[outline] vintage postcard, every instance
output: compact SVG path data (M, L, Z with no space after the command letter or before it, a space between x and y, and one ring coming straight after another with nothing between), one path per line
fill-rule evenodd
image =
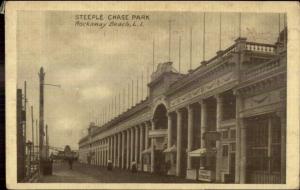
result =
M199 189L299 189L299 4L290 2L243 2L87 2L8 2L5 9L6 23L6 167L8 188L17 189Z

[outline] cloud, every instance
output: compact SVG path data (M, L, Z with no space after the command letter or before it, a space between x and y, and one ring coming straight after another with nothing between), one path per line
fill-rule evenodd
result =
M91 87L83 89L80 90L80 98L85 101L90 100L97 100L101 101L101 100L106 98L110 96L111 96L112 93L110 89L105 86L94 86L96 87Z

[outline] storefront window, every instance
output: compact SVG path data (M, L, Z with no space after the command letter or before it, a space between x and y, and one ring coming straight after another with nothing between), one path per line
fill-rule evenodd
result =
M223 108L222 106L223 111L223 115L222 119L223 121L226 120L233 119L235 118L236 110L236 97L234 96L232 91L231 90L223 94Z
M228 145L223 145L222 150L222 155L223 157L227 157L228 155Z
M263 117L256 117L248 120L247 123L247 169L250 171L280 172L281 160L280 156L281 148L280 138L281 140L280 122L277 117L265 116Z
M228 137L228 131L223 131L222 133L222 137L223 139L227 139Z
M236 131L237 130L234 129L230 130L230 137L231 139L235 139L236 137Z
M231 143L230 146L231 146L231 150L232 152L236 151L236 144L235 143Z

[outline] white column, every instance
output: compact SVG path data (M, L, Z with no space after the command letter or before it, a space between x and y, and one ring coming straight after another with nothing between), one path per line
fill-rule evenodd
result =
M191 152L192 151L193 143L193 125L194 127L193 120L193 108L190 106L188 106L188 138L187 149L188 153ZM189 153L187 157L188 158L187 161L187 169L192 169L191 164L192 166L191 160L191 156L190 158Z
M240 183L244 184L245 182L246 184L246 127L243 122L242 120L241 123L241 127L240 125L241 131L241 139L240 150L241 154L240 161Z
M102 166L102 159L103 161L102 156L102 140L100 140L100 166Z
M154 152L155 148L154 143L154 138L151 138L151 171L153 174L154 170L154 166L155 168L154 163L155 165L154 161L155 157ZM155 129L155 125L154 121L151 120L151 129L154 130Z
M121 161L121 168L124 169L126 164L125 163L125 155L126 157L125 152L125 145L126 147L125 140L125 134L126 136L125 132L126 133L124 130L121 134L122 134L122 146Z
M200 115L201 121L200 140L200 144L201 148L205 148L206 147L204 138L203 137L204 133L206 132L207 124L207 113L206 104L204 100L202 100L200 101L201 109L201 117ZM204 168L204 164L203 159L200 159L200 168L202 169Z
M107 165L106 164L106 154L107 144L107 140L105 137L104 141L103 154L103 166Z
M281 183L284 184L286 183L286 110L283 110L279 112L279 114L281 125Z
M113 158L114 154L113 153L114 146L113 145L114 141L113 143L113 136L110 136L109 139L110 144L109 148L109 152L110 156L109 154L109 159L112 163L114 161Z
M130 165L129 165L131 169L131 164L134 160L134 138L135 140L134 133L134 127L132 127L131 130L131 140L130 151L131 149L130 158Z
M121 163L120 165L121 155L121 133L118 133L118 148L117 163L117 167L119 167L120 169Z
M216 123L216 131L219 132L220 132L221 123L223 115L223 109L222 111L223 105L223 97L219 94L215 96L217 104L216 117L217 122ZM221 181L221 158L222 160L221 144L220 140L217 140L216 143L217 152L216 159L216 181L219 182Z
M182 143L182 119L181 112L178 110L176 111L177 115L177 153L176 158L177 156L176 163L176 176L180 176L181 170L181 157L182 145L181 141Z
M100 151L101 156L100 161L100 165L103 166L103 159L104 161L103 154L103 138L101 141L101 151L100 149L101 153Z
M113 161L113 166L116 167L117 163L117 135L116 133L113 137L113 142L114 140L113 144L114 146L113 150L114 152L113 156L113 160L112 163Z
M137 165L139 161L138 158L139 153L138 155L139 148L138 150L139 146L139 129L137 125L135 128L135 142L134 140L135 154L134 161L135 161Z
M139 162L141 170L142 172L142 153L144 145L144 135L143 137L144 133L144 129L143 125L138 126L140 127L140 137L139 141L140 140L139 144L140 152L139 150L140 155L139 158Z
M145 124L145 149L148 149L149 145L149 136L148 138L149 130L149 125L147 121Z
M101 166L104 166L104 139L102 139L102 143L101 152Z
M100 153L100 143L99 141L98 154L98 166L100 166L100 158L101 160Z
M169 149L172 145L172 117L170 112L167 116L168 118L168 137L167 135L168 140L168 144L167 145Z
M234 93L236 97L236 112L235 116L236 120L236 138L235 144L236 148L235 153L235 180L234 178L235 183L240 183L240 164L241 142L241 126L243 123L243 118L240 118L240 112L242 100L240 96L237 92L238 91L234 91Z
M98 152L99 154L98 147L98 143L97 141L96 153L95 151L96 159L96 164L98 167L99 163L99 157Z
M126 138L127 142L126 159L127 157L126 162L126 168L129 169L130 167L130 138L131 140L130 133L130 129L128 129L127 132L127 140Z
M107 144L105 151L105 158L104 163L105 167L107 164L108 158L109 160L110 153L109 152L110 148L109 139L111 138L107 137L106 140L106 146Z

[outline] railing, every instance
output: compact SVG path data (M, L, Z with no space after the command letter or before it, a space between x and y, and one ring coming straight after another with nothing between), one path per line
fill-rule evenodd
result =
M224 57L225 57L234 52L236 52L237 46L236 48L236 44L234 44L222 52L221 56Z
M256 43L254 42L246 42L246 50L258 52L269 53L274 54L275 52L275 50L276 46L271 44Z
M26 169L26 175L24 179L24 182L32 182L37 176L39 172L39 160L35 159L33 160L31 160L30 163L25 165Z
M275 60L271 60L267 62L254 67L244 72L242 78L245 80L250 79L248 78L256 77L261 74L264 73L273 71L283 66L284 65L280 64L280 60L276 59Z
M212 63L216 60L218 60L218 58L224 58L228 56L230 54L234 52L236 52L237 47L236 44L236 43L234 44L221 52L221 53L216 55L216 56L213 57L205 63L210 64Z
M250 171L250 173L248 177L248 181L249 183L262 184L277 184L281 182L281 177L279 172L277 173L260 172L254 171Z

